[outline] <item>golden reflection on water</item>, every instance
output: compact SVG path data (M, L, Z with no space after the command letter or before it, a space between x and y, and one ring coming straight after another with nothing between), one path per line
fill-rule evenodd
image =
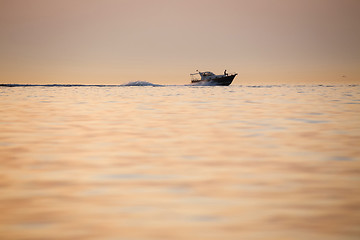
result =
M360 172L359 159L360 125L359 121L360 103L360 87L340 86L336 87L310 86L297 87L285 86L253 88L236 86L228 87L202 87L168 86L164 87L34 87L0 88L0 157L0 239L120 239L316 239L358 239L360 235Z

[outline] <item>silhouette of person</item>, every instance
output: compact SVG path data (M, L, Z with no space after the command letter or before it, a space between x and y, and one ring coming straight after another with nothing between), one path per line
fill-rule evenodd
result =
M224 72L224 76L225 74L227 77L228 73L227 75L227 70L225 70Z

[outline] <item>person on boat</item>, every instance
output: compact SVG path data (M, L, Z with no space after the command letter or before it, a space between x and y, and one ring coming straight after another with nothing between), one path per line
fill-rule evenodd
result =
M224 75L227 76L227 74L228 76L227 71L225 68Z

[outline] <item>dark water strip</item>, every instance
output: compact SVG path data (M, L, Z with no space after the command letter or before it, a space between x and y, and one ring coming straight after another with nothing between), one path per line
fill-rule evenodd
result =
M131 82L124 84L77 84L0 84L0 87L114 87L133 86L162 86L164 85L154 84L149 82L143 81L137 81L135 82Z
M173 86L214 86L212 85L167 85L155 84L148 82L142 81L139 81L135 82L131 82L124 84L0 84L0 87L115 87L138 86L150 86L154 87ZM232 86L252 88L262 88L285 87L356 87L360 86L359 84L337 85L321 85L323 84L315 85L290 85L285 84L281 85L232 85Z

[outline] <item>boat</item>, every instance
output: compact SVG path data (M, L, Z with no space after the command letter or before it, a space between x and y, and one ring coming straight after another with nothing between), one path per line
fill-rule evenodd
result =
M195 73L190 74L191 78L191 84L194 85L201 85L220 86L229 86L237 75L237 73L232 73L228 74L225 69L224 74L220 75L216 75L212 72L208 71L204 72L201 72L197 70L197 72Z

